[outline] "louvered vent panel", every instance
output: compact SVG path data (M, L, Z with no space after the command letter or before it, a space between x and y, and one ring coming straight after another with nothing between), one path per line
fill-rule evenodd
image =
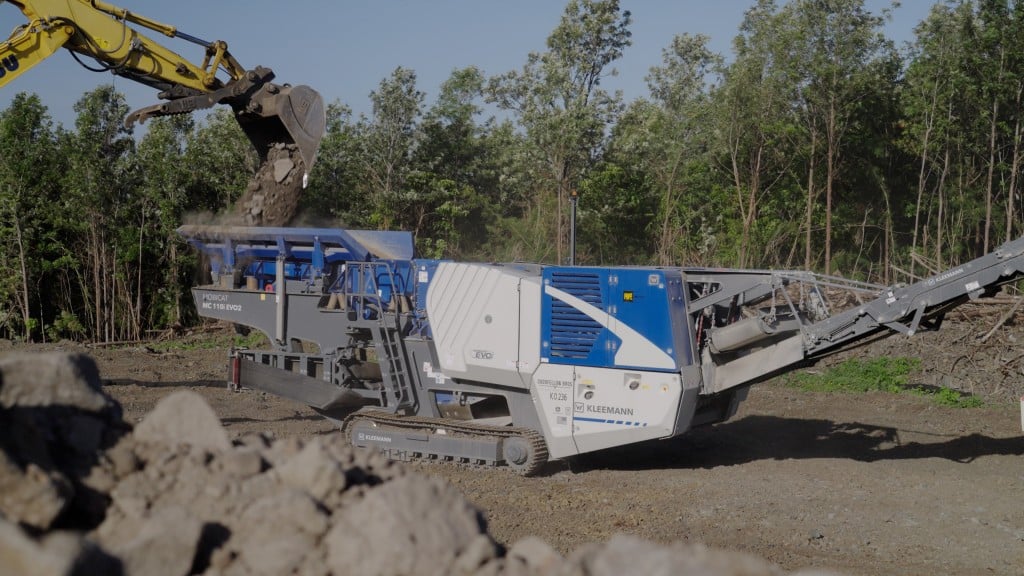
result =
M588 357L602 329L601 325L583 313L558 299L552 298L550 348L552 357L582 359ZM602 286L598 275L592 273L554 272L551 278L551 285L603 310Z

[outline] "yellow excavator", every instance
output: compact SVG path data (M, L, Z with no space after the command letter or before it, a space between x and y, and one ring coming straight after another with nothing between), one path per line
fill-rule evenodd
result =
M91 70L108 71L155 88L164 102L132 112L125 120L128 126L151 117L189 113L223 103L231 107L240 126L257 151L262 164L237 207L239 223L249 225L284 226L292 219L325 129L325 112L321 95L310 87L273 84L274 74L268 67L243 68L228 50L226 42L201 40L171 26L107 3L94 0L8 0L24 14L28 21L16 27L8 39L0 45L0 88L63 48L70 51L74 58ZM206 51L199 66L155 42L129 23L201 46ZM80 60L81 55L93 59L97 67Z

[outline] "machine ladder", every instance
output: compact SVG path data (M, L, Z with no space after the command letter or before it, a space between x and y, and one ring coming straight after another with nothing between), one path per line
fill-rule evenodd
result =
M377 330L377 337L375 341L378 360L385 385L384 394L389 407L394 406L396 410L408 409L415 413L415 399L409 366L407 351L401 333L400 322L400 315L396 313L385 313Z

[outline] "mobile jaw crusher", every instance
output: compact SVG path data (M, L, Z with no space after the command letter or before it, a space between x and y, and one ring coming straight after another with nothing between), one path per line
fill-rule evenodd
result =
M396 459L439 459L482 465L506 465L523 474L535 473L546 461L615 446L677 436L696 426L724 421L734 414L750 385L809 364L869 337L938 329L946 311L964 302L994 293L999 286L1024 276L1024 238L1005 244L992 253L912 285L889 288L805 272L663 267L574 267L525 264L468 263L415 259L409 233L330 229L184 226L178 231L206 257L213 282L192 289L200 314L266 333L272 349L230 351L230 384L257 389L306 404L345 427L353 444L379 449Z

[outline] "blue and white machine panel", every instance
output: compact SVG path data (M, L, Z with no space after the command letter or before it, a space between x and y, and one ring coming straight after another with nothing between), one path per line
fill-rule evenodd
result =
M658 269L558 267L546 267L543 272L541 362L598 367L611 367L669 371L678 371L681 365L690 363L689 345L680 335L687 332L673 327L684 320L683 301L669 295L675 291L669 289L665 271Z

